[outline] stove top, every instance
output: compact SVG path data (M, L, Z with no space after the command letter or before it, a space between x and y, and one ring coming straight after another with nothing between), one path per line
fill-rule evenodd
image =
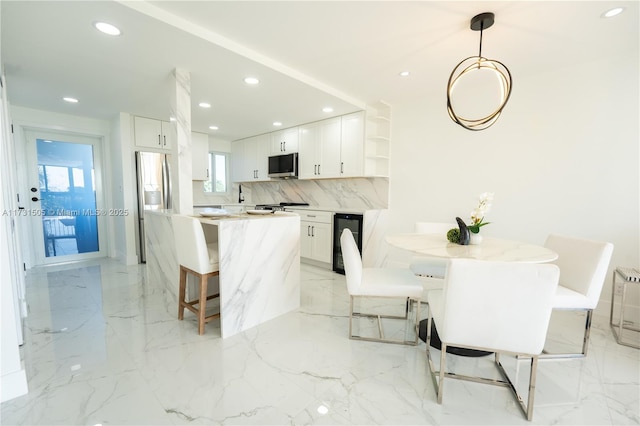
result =
M306 206L310 205L308 203L300 202L282 202L278 204L260 204L256 205L256 209L263 210L269 210L280 211L284 210L285 207L300 206Z
M282 202L278 205L283 206L309 206L309 204L305 202Z

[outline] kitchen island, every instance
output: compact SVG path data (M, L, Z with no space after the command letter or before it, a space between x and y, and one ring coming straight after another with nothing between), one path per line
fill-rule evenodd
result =
M211 279L209 288L220 293L221 337L226 338L298 308L300 304L300 217L291 213L279 212L267 215L252 215L244 214L221 218L200 218L207 240L218 242L219 263L220 275ZM154 211L145 213L148 279L162 282L165 289L167 309L177 315L179 271L171 222L171 211Z

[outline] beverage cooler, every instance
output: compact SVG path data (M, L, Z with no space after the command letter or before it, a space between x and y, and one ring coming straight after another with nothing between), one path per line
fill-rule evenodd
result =
M341 274L345 274L340 244L340 238L342 231L346 228L350 229L357 244L360 254L362 254L362 242L363 220L363 215L355 214L335 213L334 218L333 247L333 271Z

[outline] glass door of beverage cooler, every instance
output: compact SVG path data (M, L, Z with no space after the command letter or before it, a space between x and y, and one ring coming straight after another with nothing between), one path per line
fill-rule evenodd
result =
M358 246L358 249L362 255L362 241L363 215L336 213L334 217L333 256L333 271L341 274L345 274L340 242L340 237L343 229L350 229Z

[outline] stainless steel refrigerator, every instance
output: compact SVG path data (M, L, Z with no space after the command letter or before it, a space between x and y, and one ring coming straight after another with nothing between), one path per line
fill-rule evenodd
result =
M171 190L170 167L169 155L160 153L139 151L135 153L136 161L137 188L138 200L138 219L140 252L140 261L146 264L145 236L144 215L145 210L153 210L172 209Z

